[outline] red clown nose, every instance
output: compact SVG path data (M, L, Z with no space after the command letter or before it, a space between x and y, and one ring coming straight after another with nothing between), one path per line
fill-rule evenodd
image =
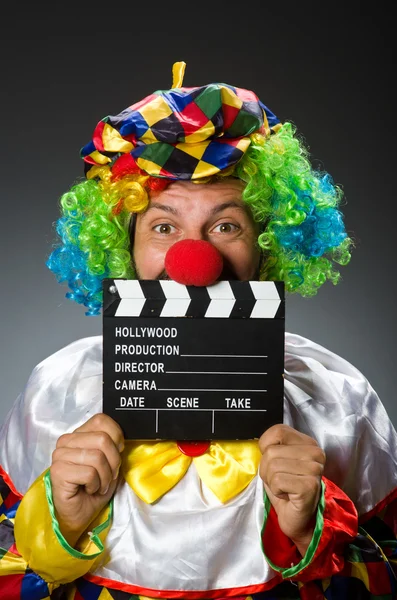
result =
M202 240L193 240L187 239L175 243L168 251L165 258L165 268L168 275L175 281L184 285L207 286L215 282L219 277L223 268L223 260L221 255L217 249L209 242Z

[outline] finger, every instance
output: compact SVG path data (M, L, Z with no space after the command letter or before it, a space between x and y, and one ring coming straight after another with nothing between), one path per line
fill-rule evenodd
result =
M277 458L269 462L261 461L259 470L262 480L267 483L278 473L301 476L313 476L317 478L321 478L324 468L321 464L315 461L298 460L294 459Z
M124 435L120 426L110 417L102 413L97 413L73 432L99 432L101 431L107 433L121 453L124 448Z
M64 490L68 497L74 496L77 492L79 486L84 486L87 493L91 495L94 494L100 490L101 483L99 475L97 471L93 466L81 465L70 463L65 463L61 461L57 461L50 466L50 475L54 493L55 495L58 490Z
M316 440L307 435L300 432L284 424L277 424L266 430L259 440L259 447L262 452L265 447L269 445L296 445L294 444L318 445Z
M303 476L284 473L275 473L266 483L266 484L273 495L277 497L284 497L288 495L289 499L293 501L297 501L299 500L306 504L317 502L321 485L318 477L307 475Z
M262 460L266 462L270 462L276 459L294 459L302 461L316 462L323 466L325 465L326 459L325 453L318 445L269 445L264 448L263 453Z
M76 465L80 465L93 467L97 471L100 481L100 488L99 492L102 494L106 494L111 482L118 477L118 469L113 471L105 455L100 450L83 448L70 448L64 447L55 450L53 454L53 463L60 462Z
M101 451L103 453L107 460L114 475L120 466L121 458L120 453L113 441L107 433L100 431L97 432L74 432L69 434L65 434L58 439L56 449L65 448L72 448Z

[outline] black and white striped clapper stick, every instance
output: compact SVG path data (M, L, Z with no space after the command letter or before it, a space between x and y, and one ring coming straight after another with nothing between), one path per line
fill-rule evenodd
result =
M120 424L127 439L248 439L258 437L271 425L282 422L283 414L284 328L284 287L282 282L257 282L222 281L207 287L184 286L173 281L157 281L106 279L103 286L104 298L103 323L103 410Z
M284 307L284 299L283 284L269 281L264 282L254 281L249 282L229 281L222 281L207 287L187 286L171 281L108 280L109 284L106 289L108 302L104 313L108 316L125 317L179 317L214 318L281 318Z

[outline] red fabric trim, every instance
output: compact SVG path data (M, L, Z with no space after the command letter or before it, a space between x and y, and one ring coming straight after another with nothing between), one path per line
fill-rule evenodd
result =
M262 539L264 549L266 555L272 562L274 564L285 569L289 568L299 563L302 558L295 545L280 529L278 522L277 514L273 506L271 506ZM276 539L278 543L274 543Z
M10 477L7 472L3 469L1 465L0 466L0 477L2 477L4 481L9 488L12 494L16 497L16 501L17 501L23 498L23 495L17 491Z
M343 551L345 544L350 542L357 535L358 523L357 512L353 503L334 483L323 477L325 485L325 499L324 522L323 530L318 547L309 565L290 579L302 582L327 578L341 571L344 565ZM293 550L293 544L281 530L277 521L270 511L263 538L263 544L265 553L274 564L283 568L287 568L297 564L297 550ZM282 551L286 552L285 557L281 557ZM277 544L273 542L277 539ZM279 545L282 549L280 553ZM299 561L301 558L298 553Z
M155 589L144 588L134 585L116 581L89 574L85 575L83 578L95 584L103 586L111 589L115 589L133 594L156 598L179 599L184 598L192 600L197 600L202 599L204 594L206 599L215 599L250 595L268 590L281 583L282 579L281 575L277 573L272 579L262 584L238 588L222 589L203 591L153 590Z
M368 512L364 514L359 517L359 525L367 521L380 512L390 503L397 498L397 486L382 500L372 509Z

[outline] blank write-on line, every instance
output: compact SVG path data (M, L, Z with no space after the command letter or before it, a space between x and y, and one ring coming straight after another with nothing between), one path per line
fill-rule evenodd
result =
M166 374L211 374L234 375L266 375L269 373L265 372L236 372L232 371L222 372L217 371L213 372L207 371L166 371Z
M209 389L193 388L184 389L180 388L158 388L158 391L178 391L187 392L185 391L191 392L195 391L200 392L216 392L220 391L225 392L240 392L245 393L258 392L266 392L268 391L263 389L259 390L246 390L248 389L243 390L227 389L213 388Z
M232 354L234 355L226 354L182 354L179 356L184 357L207 357L212 358L216 357L225 358L268 358L268 355L238 355Z

